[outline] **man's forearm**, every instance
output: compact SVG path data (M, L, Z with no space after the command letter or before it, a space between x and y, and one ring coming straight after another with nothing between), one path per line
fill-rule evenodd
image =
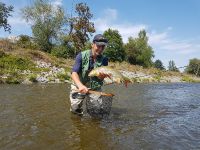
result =
M77 72L72 72L71 79L72 77L72 79L78 87L83 86L82 82L80 80L79 76Z
M71 76L76 85L78 86L79 92L83 93L87 93L88 92L88 88L84 85L82 83L80 80L79 76L76 72L72 72L72 75Z

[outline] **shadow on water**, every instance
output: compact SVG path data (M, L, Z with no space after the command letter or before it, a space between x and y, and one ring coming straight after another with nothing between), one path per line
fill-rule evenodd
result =
M14 149L25 150L45 149L52 150L56 149L63 150L85 149L89 150L97 149L108 150L112 149L116 150L145 149L200 149L200 98L199 90L200 84L134 84L126 88L122 86L108 86L104 88L104 91L110 92L115 94L110 115L101 119L94 119L87 115L80 117L69 112L69 84L48 84L44 85L36 84L31 85L0 85L0 150Z

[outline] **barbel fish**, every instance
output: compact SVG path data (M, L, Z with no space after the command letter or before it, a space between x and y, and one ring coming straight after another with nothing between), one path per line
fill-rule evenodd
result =
M127 88L127 84L131 82L131 80L129 78L125 77L118 71L110 67L106 66L100 66L102 67L98 67L92 70L92 71L87 75L91 77L96 76L98 77L102 75L101 74L105 75L106 77L104 78L108 78L114 83L119 83L117 84L124 83Z

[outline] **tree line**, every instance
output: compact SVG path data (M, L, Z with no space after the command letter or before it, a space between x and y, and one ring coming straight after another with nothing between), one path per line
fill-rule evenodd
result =
M79 3L75 4L74 12L71 12L71 14L66 14L63 8L59 6L54 6L47 0L35 0L31 6L27 6L22 9L21 13L24 19L31 25L32 32L33 38L26 35L20 35L20 38L17 44L25 48L39 49L46 52L50 53L58 57L70 58L74 58L78 52L91 48L90 38L95 32L95 28L94 24L91 20L93 16L88 5L85 3ZM147 68L154 67L163 70L175 71L179 71L175 64L176 63L172 60L169 61L168 69L165 68L161 60L157 60L153 63L154 53L153 49L148 43L148 38L147 34L145 30L141 30L136 38L130 36L127 43L123 43L123 39L118 30L114 30L109 28L102 34L107 38L109 42L107 48L106 46L105 54L109 59L109 60L114 62L117 61L119 62L126 61L131 64L135 65L139 65ZM11 27L8 23L8 19L13 11L13 6L8 6L0 1L0 28L4 28L5 31L11 32ZM200 60L195 58L191 60L185 70L186 72L200 76Z

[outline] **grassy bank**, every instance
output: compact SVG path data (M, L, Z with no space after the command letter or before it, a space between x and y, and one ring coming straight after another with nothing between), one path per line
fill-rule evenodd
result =
M70 59L58 58L53 56L48 53L43 52L38 50L26 49L18 47L18 46L7 41L0 41L0 83L22 83L26 80L32 82L37 82L37 78L43 75L53 72L55 72L46 77L48 80L53 82L58 80L62 82L69 79L69 76L74 60ZM121 63L109 63L109 65L123 72L132 79L133 82L200 82L200 79L194 76L188 74L176 72L164 71L159 70L155 68L150 68L146 69L140 66L131 65L125 61ZM57 72L53 71L52 68L57 68L53 70L55 70L62 67L65 71ZM43 66L36 64L39 62L43 62L50 65Z
M71 68L73 61L60 58L57 58L47 53L37 50L27 49L21 48L16 45L4 40L5 41L0 41L0 83L12 83L16 84L21 83L26 80L30 81L31 82L36 82L36 78L40 75L38 74L44 74L49 72L51 68L49 67L43 67L39 66L36 62L41 61L41 62L50 63L52 67L53 66L59 68L64 68L65 72L63 73L58 73L51 76L56 76L54 77L49 76L49 80L53 80L55 77L62 81L66 79L69 79L69 75L66 74L71 70Z

